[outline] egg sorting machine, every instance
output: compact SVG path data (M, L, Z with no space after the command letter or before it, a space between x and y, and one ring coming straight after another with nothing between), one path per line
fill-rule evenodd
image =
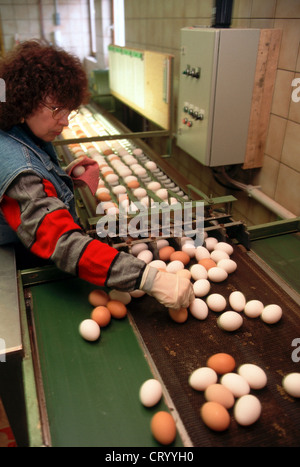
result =
M283 259L278 250L274 261L272 249L274 238L295 247L293 259L285 257L287 264L298 268L299 261L294 261L299 243L299 220L285 222L250 230L242 223L231 218L230 205L235 200L232 196L221 198L208 198L193 187L164 160L155 155L142 141L122 139L123 126L94 107L84 107L76 123L87 136L92 128L108 140L93 141L94 155L104 157L110 166L109 154L117 153L133 155L135 149L142 149L143 158L138 163L144 168L147 161L155 162L158 170L154 173L146 170L146 178L138 177L142 186L146 188L148 201L154 199L152 191L147 190L148 177L167 185L168 200L173 198L180 203L201 200L205 204L204 229L207 234L234 245L233 258L237 264L237 271L221 283L211 283L211 292L221 293L227 300L231 291L240 289L248 299L260 299L264 304L276 303L283 308L283 319L274 325L268 325L259 320L244 319L242 328L232 333L226 333L217 326L217 314L211 311L205 320L197 320L190 315L184 324L173 323L164 307L148 296L132 300L128 305L128 319L113 323L108 329L102 331L100 341L92 344L82 340L78 333L78 324L92 312L87 297L93 286L63 274L51 266L15 270L14 257L12 250L2 249L1 254L10 265L12 296L19 301L22 328L15 326L13 339L7 361L17 362L18 386L24 386L24 399L22 432L18 433L20 444L55 446L160 446L152 437L149 427L151 416L158 410L169 410L176 420L178 432L174 447L211 446L299 446L300 420L299 401L287 395L282 387L282 376L298 369L299 362L292 360L292 343L299 335L299 291L276 267ZM253 426L241 427L232 418L230 428L222 433L213 432L202 423L199 410L204 401L203 393L192 390L188 383L189 374L198 367L205 366L208 357L219 352L230 353L236 360L237 366L243 363L254 363L263 368L268 376L267 386L255 393L262 403L262 416ZM84 188L77 192L77 205L81 220L88 234L97 236L97 223L101 217L96 212L98 201ZM149 410L142 407L138 399L139 386L150 377L158 378L162 383L165 396L158 406ZM146 242L154 258L158 258L157 237L123 238L117 234L103 239L115 247L130 252L133 245L140 242ZM75 157L74 147L61 144L60 151L65 165ZM85 154L92 149L86 147L93 135L81 139L74 133L76 143ZM180 241L172 229L167 239L176 249L180 249ZM113 187L105 181L105 185L113 197ZM15 303L9 301L6 306L15 309ZM134 193L127 191L130 200L134 201ZM255 254L254 244L261 245ZM121 185L126 186L123 178L119 177ZM279 234L274 237L270 235L270 230ZM267 258L259 255L268 251Z

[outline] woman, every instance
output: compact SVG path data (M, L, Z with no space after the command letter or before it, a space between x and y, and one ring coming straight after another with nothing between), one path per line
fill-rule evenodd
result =
M79 60L63 50L35 41L28 41L21 44L5 56L0 63L0 78L4 79L6 90L6 102L0 103L0 244L19 241L32 253L43 259L53 261L60 269L98 286L105 286L122 290L130 291L140 288L167 307L174 308L187 307L194 297L192 286L189 280L170 273L159 271L133 256L117 250L85 234L80 226L75 210L72 179L60 168L55 151L51 143L63 130L78 107L88 101L88 82ZM92 170L92 165L87 168Z

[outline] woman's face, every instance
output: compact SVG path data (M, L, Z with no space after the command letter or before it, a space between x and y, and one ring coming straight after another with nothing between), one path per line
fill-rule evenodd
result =
M41 104L37 110L27 118L25 120L26 123L35 136L47 142L53 141L56 137L60 135L63 130L69 123L68 117L71 111L64 109L56 115L53 116L53 110L57 108L61 108L57 103L52 100L46 99L45 104Z

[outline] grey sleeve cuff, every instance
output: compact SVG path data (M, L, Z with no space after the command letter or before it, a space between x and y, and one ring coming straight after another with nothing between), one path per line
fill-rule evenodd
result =
M107 287L125 291L132 291L138 289L140 284L141 279L146 266L145 262L127 253L121 251L116 257L112 264L105 284Z

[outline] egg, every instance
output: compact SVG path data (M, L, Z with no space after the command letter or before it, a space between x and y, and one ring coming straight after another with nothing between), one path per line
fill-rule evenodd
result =
M150 426L153 437L162 445L169 445L175 440L176 436L176 425L174 420L172 416L167 412L163 411L159 411L152 417Z
M235 291L230 294L228 299L229 301L229 303L234 311L240 312L244 310L246 304L246 300L244 295L242 292L238 291Z
M161 399L162 395L162 388L161 384L158 380L154 379L147 379L141 386L139 392L139 398L142 404L146 407L152 407L156 405Z
M108 174L106 177L107 182L110 184L115 184L117 181L118 183L119 177L115 174Z
M126 189L125 187L121 185L118 185L112 188L112 192L117 195L126 193Z
M110 300L116 300L121 302L125 305L129 304L131 300L131 294L130 296L129 292L121 291L114 289L110 291L108 295Z
M152 172L156 170L157 168L157 167L156 163L152 161L149 161L145 163L145 167Z
M153 259L153 253L149 250L142 250L137 256L137 258L143 261L147 264L151 262Z
M146 196L147 195L147 191L143 188L138 188L136 189L135 189L133 193L136 198L140 199Z
M85 319L80 323L79 328L79 332L80 334L85 340L90 341L95 341L99 338L100 334L100 328L99 326L94 320L90 319Z
M198 246L196 249L195 254L195 256L198 262L199 261L202 259L206 258L210 258L210 253L206 248L202 246Z
M261 410L262 410L260 401L257 397L251 394L247 394L242 396L237 400L235 404L233 413L234 417L238 424L243 426L247 426L251 425L256 422L259 418L261 414Z
M147 185L147 187L148 189L155 192L156 191L161 188L161 184L158 182L153 181L151 182Z
M143 290L137 289L136 290L129 292L132 297L135 298L139 298L143 296L144 294L145 296L145 292Z
M187 320L188 316L188 312L186 308L180 308L179 310L171 309L170 307L169 311L169 315L173 321L177 322L178 323L183 323Z
M98 306L92 311L91 315L91 319L95 321L100 327L105 327L110 323L111 319L111 314L107 307L105 306Z
M230 259L228 254L225 251L221 250L213 250L215 251L211 251L210 255L211 259L217 263L222 259Z
M233 252L233 248L229 243L223 242L219 242L215 245L214 249L217 250L221 250L225 251L228 255L231 255Z
M237 312L233 311L227 311L223 313L222 313L220 317L218 318L217 323L220 328L226 331L230 332L235 331L241 327L243 323L243 319L241 315Z
M207 271L205 267L199 264L195 264L190 267L190 269L191 275L193 280L206 279L207 279L208 276Z
M209 357L207 361L207 366L213 369L216 373L221 374L230 373L228 372L233 372L234 369L236 364L235 359L230 355L226 353L218 353Z
M278 305L274 304L270 304L270 305L265 306L261 313L260 318L261 316L262 321L263 321L268 324L272 324L276 323L281 319L282 315L282 308Z
M157 249L159 250L164 247L167 246L169 246L169 244L168 240L164 239L159 239L161 240L157 240L156 245L157 245Z
M108 308L113 318L120 319L124 318L127 314L127 309L125 305L125 304L120 301L116 300L109 300L107 304L107 308Z
M156 193L158 197L164 200L168 198L168 191L166 189L162 188L158 190L157 189Z
M240 397L249 393L250 391L250 387L247 381L241 376L239 374L230 372L225 374L221 377L220 382L222 384L226 387L233 393L234 397Z
M206 247L208 251L210 251L214 250L214 248L218 242L218 240L214 237L207 237L205 241L205 247Z
M184 269L184 265L181 261L177 260L173 260L175 261L170 261L166 267L166 271L168 272L175 273L180 270Z
M196 297L203 297L209 293L210 289L211 286L209 281L206 279L200 279L196 281L195 281L193 285L193 287L194 293Z
M266 374L263 369L258 366L254 364L248 364L243 364L237 369L237 373L243 377L248 383L251 389L261 389L266 386L267 382L267 378Z
M207 387L204 393L204 396L207 401L210 401L217 402L222 405L227 409L229 409L234 406L235 399L231 391L223 385L218 383L216 383Z
M221 432L225 430L229 427L230 423L230 416L227 410L224 406L217 402L211 401L204 403L200 410L200 414L202 419L206 426L215 431Z
M174 261L177 260L181 261L184 265L188 265L188 264L190 261L190 256L186 253L182 251L174 251L170 256L170 261Z
M132 152L135 156L140 157L144 154L143 153L142 149L138 148L135 148Z
M128 188L133 189L138 189L140 186L140 184L138 180L133 180L127 183Z
M137 243L133 245L132 245L131 249L131 253L135 256L137 256L141 251L146 250L149 248L147 244L148 243L141 242L143 243Z
M171 246L164 246L166 247L162 247L159 251L159 259L166 262L170 260L170 256L175 250L176 249Z
M182 245L182 252L186 253L190 258L194 258L195 256L196 249L195 245L189 242L186 242L186 243Z
M209 385L214 384L217 382L217 374L212 368L206 367L200 367L192 372L189 377L188 381L190 386L194 389L198 391L204 391Z
M89 303L95 307L98 306L103 305L104 307L107 303L109 299L109 298L108 294L103 290L99 289L95 289L89 293L88 298Z
M161 269L165 270L167 265L166 264L164 261L160 260L154 260L149 263L152 267L156 267L157 269Z
M254 299L247 302L244 309L244 312L246 316L251 318L255 318L261 315L262 312L264 307L263 303L259 300L254 300Z
M222 282L227 279L228 275L226 271L225 270L221 268L216 266L217 267L210 267L208 270L208 279L214 282Z
M84 172L85 174L85 167L79 165L75 167L74 168L72 172L72 174L74 177L78 177L81 176Z
M290 395L296 398L300 398L300 373L296 372L292 372L294 373L290 373L284 377L282 381L282 385L286 392Z
M197 319L202 320L206 319L208 315L208 307L204 300L200 299L201 298L197 298L193 300L189 306L189 310L193 317Z
M96 196L99 201L107 201L111 200L111 196L110 194L105 192L101 192L99 193L97 189Z
M233 273L237 268L237 263L231 259L230 258L228 259L222 259L217 262L217 266L223 268L229 274Z
M216 312L220 312L224 310L226 306L226 300L222 295L217 293L213 293L207 297L206 302L208 306L211 310Z
M212 268L217 266L215 262L210 258L203 258L198 261L198 264L203 265L208 271L211 267Z

